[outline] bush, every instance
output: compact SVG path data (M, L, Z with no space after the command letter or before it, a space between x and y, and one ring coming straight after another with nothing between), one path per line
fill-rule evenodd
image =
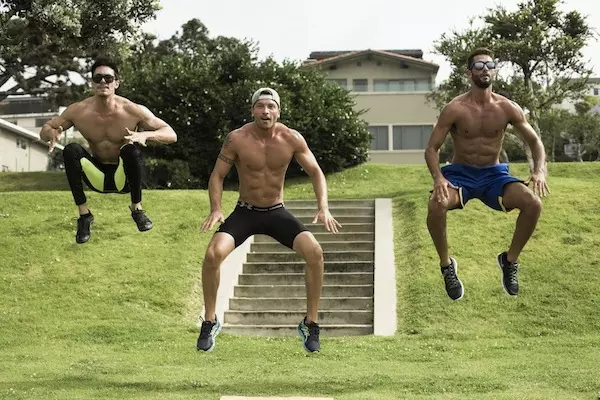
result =
M198 180L193 178L187 162L180 160L170 160L151 158L145 160L145 169L143 184L146 188L153 189L183 189L198 188L199 184Z

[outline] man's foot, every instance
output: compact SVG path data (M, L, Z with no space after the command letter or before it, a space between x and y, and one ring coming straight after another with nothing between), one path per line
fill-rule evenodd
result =
M133 219L136 223L139 231L141 232L146 231L152 229L153 225L151 221L145 213L145 211L140 209L135 209L137 210L132 210L131 213Z
M306 317L299 324L297 329L300 336L303 342L303 346L306 351L311 353L320 351L320 345L319 340L320 328L318 324L314 322L306 324Z
M507 258L507 252L504 252L497 255L497 262L502 272L502 283L503 287L507 294L514 296L518 295L519 288L518 283L517 275L519 264L516 262L509 262Z
M463 285L457 275L457 263L454 258L450 257L451 262L449 265L441 267L441 272L443 276L447 293L449 297L453 300L458 300L462 298L464 294L464 290Z
M87 212L89 213L80 216L77 221L77 225L76 242L80 244L87 242L90 238L90 234L91 234L90 230L91 226L94 221L94 218L91 212Z
M197 347L196 345L198 351L202 350L206 352L211 352L214 348L216 344L216 337L219 333L221 329L221 324L215 316L215 322L207 321L203 321L201 327L200 331L200 335L197 341Z

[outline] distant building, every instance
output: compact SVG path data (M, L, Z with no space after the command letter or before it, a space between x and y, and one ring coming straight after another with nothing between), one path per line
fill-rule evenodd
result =
M48 170L50 156L48 152L49 148L48 143L39 141L39 135L26 129L0 118L0 171L5 172L21 172L44 171ZM62 149L62 146L56 144L56 148Z
M427 102L426 96L433 89L439 65L423 60L423 52L419 50L376 50L368 49L356 51L313 51L303 65L307 67L318 68L327 74L330 80L349 90L356 100L356 110L367 110L363 117L368 124L373 138L369 154L371 161L379 163L402 164L424 164L424 151L439 112L434 105Z

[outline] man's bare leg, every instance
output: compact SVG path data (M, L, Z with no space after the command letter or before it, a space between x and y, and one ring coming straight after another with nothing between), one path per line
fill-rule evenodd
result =
M235 249L235 243L233 237L227 233L217 232L213 237L207 248L202 267L202 280L204 303L205 310L204 319L200 331L200 335L197 341L197 349L209 352L213 350L215 346L215 339L221 329L221 325L216 316L216 306L217 296L220 280L220 267L225 258Z
M305 276L305 280L307 296L307 311L305 319L301 322L298 328L299 333L303 340L303 344L305 349L310 352L316 352L320 351L319 335L320 331L318 324L318 309L321 296L323 283L324 265L323 251L319 243L317 242L312 233L306 231L301 233L295 238L293 246L294 250L303 257L306 262Z
M429 232L437 252L440 259L440 267L444 280L446 291L449 297L454 300L458 300L464 296L464 288L457 274L457 264L455 260L449 256L446 228L447 215L447 211L456 207L460 204L460 197L457 189L449 189L449 198L442 201L437 201L430 197L428 208L427 224Z

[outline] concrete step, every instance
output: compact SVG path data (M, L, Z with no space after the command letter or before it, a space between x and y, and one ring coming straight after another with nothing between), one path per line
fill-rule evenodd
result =
M330 212L334 218L344 217L349 216L369 216L374 217L375 213L374 207L363 207L347 206L349 207L334 208L330 208ZM309 217L314 218L318 210L312 207L293 207L295 208L286 207L288 211L297 217Z
M229 300L229 306L230 310L245 311L259 311L272 310L295 311L306 311L306 297L294 298L287 297L279 298L266 298L234 297ZM361 297L333 298L325 297L320 299L319 308L325 310L373 310L374 306L374 302L373 297Z
M304 284L305 278L305 273L267 273L245 274L239 275L239 285L299 285ZM353 285L363 285L373 284L374 273L360 273L343 272L339 273L324 273L324 284Z
M342 225L350 223L358 223L362 224L369 223L374 224L374 216L334 216L337 221ZM304 224L311 224L314 218L314 214L310 216L304 216L296 217ZM343 228L340 229L343 230Z
M351 206L358 207L374 207L375 204L375 200L363 199L344 199L336 200L328 199L328 205L330 209L335 208ZM285 200L284 203L286 208L297 207L313 207L316 211L317 207L317 202L314 200Z
M295 324L279 325L239 325L223 324L223 328L222 332L226 334L237 335L272 337L289 337L294 336L298 337L297 326L300 321ZM320 325L320 338L346 336L360 336L373 334L373 324L336 324L334 325Z
M353 223L345 222L342 227L340 233L368 232L373 233L375 228L374 223L374 219L372 219L365 223ZM309 231L314 234L319 233L325 233L333 235L326 230L324 225L320 223L316 224L311 224L312 220L308 220L307 217L308 222L303 222Z
M234 311L230 310L225 312L224 319L224 323L231 324L264 324L268 325L279 324L298 324L306 315L306 311ZM338 311L322 310L318 312L319 324L327 325L328 324L373 324L373 312L369 310L344 310Z
M374 241L333 241L331 242L324 242L320 244L324 252L337 251L352 251L365 250L374 251ZM277 242L272 243L252 243L250 251L255 253L264 252L290 252L291 250L287 247Z
M341 232L334 234L327 232L320 232L318 233L313 233L316 239L319 243L330 242L341 242L364 241L375 241L375 236L374 232ZM259 235L254 235L254 243L279 243L274 239L267 235Z
M306 297L306 289L304 284L301 285L238 285L234 287L234 297L267 297L271 298L292 297ZM322 297L372 297L374 290L373 284L368 285L324 285L321 294Z
M301 256L291 250L288 252L272 252L250 253L247 254L247 262L297 262L303 260ZM346 251L329 251L323 254L325 262L330 261L374 261L374 251L354 251L350 252Z
M254 273L304 273L305 269L305 262L283 262L277 263L255 262L249 262L244 264L243 269L243 273L251 274ZM374 272L374 266L373 262L365 261L326 261L324 264L324 269L325 273L345 272Z

